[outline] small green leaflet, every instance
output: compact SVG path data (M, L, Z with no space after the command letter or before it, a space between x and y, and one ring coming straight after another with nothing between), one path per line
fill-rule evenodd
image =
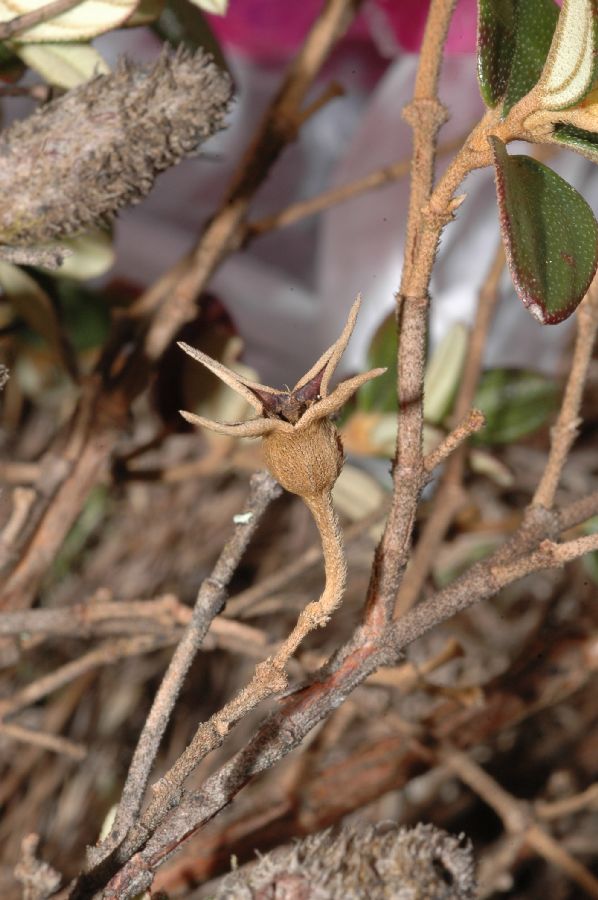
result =
M504 97L503 116L535 86L542 72L558 20L559 10L553 0L479 0L478 25L478 77L482 96L488 107L495 107Z
M526 370L512 369L492 369L483 373L477 389L473 406L484 413L486 420L486 426L472 438L476 444L506 444L511 443L531 434L544 424L558 407L559 391L557 384L542 374Z
M477 39L478 53L478 77L483 100L490 107L494 107L505 94L507 87L515 49L515 30L516 0L479 0L478 9L478 35Z
M593 162L598 162L598 134L584 130L568 124L556 124L553 134L553 138L560 143L588 158Z
M363 385L357 395L357 409L366 412L395 412L397 408L397 349L396 316L392 312L383 321L375 333L370 344L367 357L367 366L371 368L386 367L387 371L379 377Z
M545 165L525 155L509 156L505 146L497 137L490 137L496 168L496 182L501 231L511 275L518 294L527 308L543 324L555 324L570 316L583 298L593 278L598 262L598 227L591 208L575 189Z

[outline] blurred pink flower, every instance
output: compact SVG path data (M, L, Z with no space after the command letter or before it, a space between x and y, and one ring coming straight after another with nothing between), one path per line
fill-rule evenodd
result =
M228 13L224 16L210 16L210 23L221 42L236 49L258 62L273 64L284 62L298 48L323 4L323 0L253 0L230 0ZM349 38L360 40L373 40L388 45L393 43L406 51L415 52L420 46L430 0L368 0L349 32ZM462 53L474 51L476 41L476 0L458 0L449 34L447 48L449 53Z

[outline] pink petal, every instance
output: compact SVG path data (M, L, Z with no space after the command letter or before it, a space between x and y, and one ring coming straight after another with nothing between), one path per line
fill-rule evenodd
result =
M380 0L376 0L378 7L384 11L399 43L406 51L417 52L420 48L429 7L429 0ZM477 0L459 0L452 20L447 42L447 50L451 53L473 52L476 47L477 17Z
M283 64L297 50L322 7L322 0L233 0L225 16L208 15L211 26L221 42L236 49L244 55L266 64ZM370 25L376 18L380 28L380 17L370 14L377 11L383 14L382 27L388 27L404 50L415 52L419 49L430 0L368 0L372 9L358 17L347 34L351 38L371 42ZM447 47L450 53L461 53L476 50L476 0L458 0L449 35Z

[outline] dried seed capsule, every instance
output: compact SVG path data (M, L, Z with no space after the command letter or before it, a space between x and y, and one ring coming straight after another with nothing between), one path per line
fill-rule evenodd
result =
M317 420L305 428L296 430L290 433L274 431L262 438L262 445L265 462L270 472L286 490L304 497L316 496L331 490L342 468L344 457L340 438L335 425L327 418Z
M181 50L174 53L164 52L153 66L139 66L123 60L114 73L98 76L45 106L0 134L0 245L25 246L57 240L110 220L120 208L136 203L151 190L156 175L195 150L199 144L224 126L232 90L230 78L204 53Z

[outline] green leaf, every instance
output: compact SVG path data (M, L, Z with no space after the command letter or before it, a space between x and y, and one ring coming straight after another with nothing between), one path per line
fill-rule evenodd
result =
M598 134L591 132L585 130L569 124L556 124L553 134L554 139L581 154L593 162L598 163Z
M544 67L558 19L559 11L553 0L479 0L478 25L478 77L482 96L488 107L494 107L504 98L503 114L507 113L516 102L528 93L537 82Z
M110 69L104 59L96 49L87 43L70 43L23 44L15 44L14 49L27 65L41 75L48 83L68 89L72 88L88 80L97 74L108 73Z
M424 419L430 424L441 424L446 416L450 411L459 383L467 349L469 331L462 323L455 323L445 334L430 359L426 369L424 387Z
M480 380L473 405L484 413L486 420L486 426L472 438L476 444L504 444L516 441L534 432L545 423L558 407L559 391L557 384L545 376L535 372L515 369L496 369L486 371Z
M11 263L0 261L0 284L9 302L19 317L35 332L45 339L72 378L77 379L77 364L72 348L64 330L56 307L49 296L31 275Z
M496 183L502 236L514 285L525 306L542 324L555 324L567 318L582 300L592 280L598 264L598 227L591 208L575 189L545 165L525 155L509 156L504 144L495 137L491 137L496 169Z
M63 326L75 350L81 352L98 348L103 346L109 335L111 319L109 302L104 292L90 290L74 280L55 277L52 292L55 296L60 307Z
M535 86L543 70L558 20L559 11L553 0L519 0L518 4L515 45L514 54L503 105L503 116L507 114L511 108Z
M387 371L382 375L363 385L357 395L357 408L365 412L397 412L397 349L396 318L393 312L382 323L374 334L368 352L366 368L386 367Z
M477 39L478 57L477 63L479 84L482 97L487 106L494 107L506 93L515 47L515 25L517 0L479 0L478 9L478 35Z

